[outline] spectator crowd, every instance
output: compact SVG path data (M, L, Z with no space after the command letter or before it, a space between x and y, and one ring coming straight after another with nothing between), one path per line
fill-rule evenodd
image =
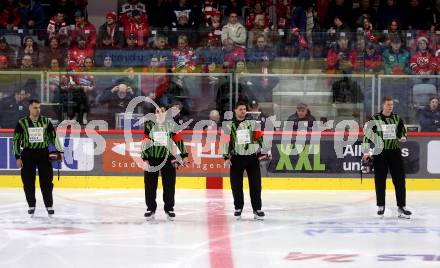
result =
M172 91L180 96L185 95L184 85L191 82L177 75L191 73L232 73L236 75L247 72L270 74L273 62L278 58L291 58L301 61L313 59L322 63L316 67L329 74L351 73L435 75L440 73L440 0L198 0L134 0L118 1L118 10L104 10L101 25L94 25L88 20L88 0L0 0L0 70L44 70L63 73L61 77L53 77L50 82L55 100L62 104L64 117L79 119L86 123L91 106L107 102L118 99L118 109L137 94L142 94L169 105L179 100L184 113L192 103L166 94ZM108 90L100 93L94 92L96 80L92 75L75 75L75 72L84 72L104 70L124 70L137 71L162 75L142 78L141 87L137 92L129 78L109 85ZM220 115L225 109L228 89L219 81L210 80L207 84L219 83L216 101ZM20 105L18 100L31 93L17 91L7 100L7 104ZM256 97L247 95L245 85L239 91L248 104ZM68 104L74 99L84 105L76 105L73 112ZM267 79L260 86L266 89L274 82ZM421 116L431 117L428 106ZM166 73L177 74L176 78L167 77Z

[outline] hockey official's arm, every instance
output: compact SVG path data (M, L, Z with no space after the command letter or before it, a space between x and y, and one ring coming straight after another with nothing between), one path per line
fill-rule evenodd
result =
M397 127L397 135L398 139L405 138L406 140L407 132L406 127L405 127L402 119L400 117L399 120Z
M180 152L181 157L184 158L188 157L188 154L185 147L182 136L180 133L173 133L172 135L172 139L173 141L176 145Z
M63 147L60 143L58 138L57 137L56 131L53 125L49 119L46 120L48 120L47 125L47 132L49 143L54 144L58 152L63 153L64 153L64 151Z
M148 150L148 144L152 142L149 135L150 133L151 128L151 124L147 123L146 123L144 127L144 138L142 139L141 146L141 158L144 160L148 160L148 159L150 156Z
M370 153L371 143L372 142L369 137L372 137L372 134L376 132L375 130L376 126L373 126L372 123L374 119L375 118L370 118L370 119L364 126L364 134L362 146L362 153L364 154L368 154Z
M20 121L19 121L16 126L15 131L14 129L13 143L13 147L14 155L16 159L20 159L21 157L21 147L23 143L24 130L22 125Z

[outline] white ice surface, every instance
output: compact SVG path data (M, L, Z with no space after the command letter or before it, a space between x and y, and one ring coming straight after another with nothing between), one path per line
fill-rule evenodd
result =
M245 209L241 222L232 217L233 206L231 193L227 190L177 190L175 211L177 216L175 222L168 222L163 212L162 192L158 191L156 221L146 222L143 217L145 210L143 190L67 190L55 189L54 198L55 216L49 220L44 210L40 193L37 194L37 206L36 215L32 220L26 213L27 207L22 189L0 189L0 267L167 267L359 267L397 267L401 268L440 267L440 192L408 192L407 202L414 215L410 220L397 219L394 192L388 192L385 219L375 218L376 210L374 192L364 191L263 191L263 209L266 213L265 221L254 221L247 192L245 192Z

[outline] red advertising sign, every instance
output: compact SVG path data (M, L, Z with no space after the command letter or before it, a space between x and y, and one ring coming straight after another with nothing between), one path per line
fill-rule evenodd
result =
M230 170L224 165L224 161L221 154L221 149L218 141L208 141L204 140L199 142L185 141L186 150L189 152L189 167L180 167L177 173L184 174L194 174L194 173L203 175L216 174L227 174ZM141 142L138 140L128 143L121 139L106 139L107 144L106 149L103 155L103 170L106 172L117 172L140 173L143 169L143 162L140 156L141 148Z

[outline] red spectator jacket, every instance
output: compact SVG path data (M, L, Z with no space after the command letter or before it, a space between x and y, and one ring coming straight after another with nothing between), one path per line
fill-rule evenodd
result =
M377 39L372 30L364 30L366 36L368 41L371 42L377 42Z
M210 18L216 15L221 15L219 9L217 8L218 6L219 5L214 3L213 5L207 5L203 8L202 12L203 12L205 22Z
M225 72L229 72L234 69L236 61L239 60L244 60L245 56L245 51L242 47L236 46L235 48L230 51L226 51L224 55L224 70Z
M339 53L342 52L342 55L343 59L351 63L353 67L351 68L356 69L357 69L357 54L354 48L350 49L348 47L345 51L341 51L338 49L331 49L328 51L327 60L327 64L328 70L334 70L339 69L340 65L339 58Z
M298 43L303 49L307 49L308 48L308 44L306 39L301 35L299 28L296 28L296 27L292 29L292 34L293 32L298 41Z
M74 63L78 66L84 66L84 61L86 57L93 57L94 55L94 49L90 48L82 49L77 48L79 47L76 47L69 49L68 56L68 61L69 63L73 62Z
M418 75L429 74L435 74L437 70L437 62L434 56L428 51L418 51L415 55L410 58L410 67L413 73Z
M53 17L49 22L47 29L47 33L49 34L49 40L52 36L56 35L67 36L68 34L68 29L66 24L64 21L61 23L57 23L55 19Z
M75 29L73 30L69 33L71 38L71 39L76 41L76 38L81 34L85 35L87 38L87 48L92 49L95 47L97 34L96 36L96 29L91 23L87 22L86 22L82 25L75 25Z
M276 5L275 9L276 9L277 22L277 26L280 28L284 28L288 26L289 26L290 22L289 14L291 14L292 9L291 5L277 2Z
M0 27L6 27L6 25L8 21L10 16L11 16L10 12L8 8L4 8L0 13ZM12 24L13 26L17 26L20 24L21 20L20 15L18 11L18 8L14 8L13 11L15 18L15 19Z
M246 22L245 25L248 30L252 30L250 29L254 28L255 20L256 16L260 14L257 14L253 12L249 14L250 15L246 18ZM265 13L260 13L262 14L260 15L264 15L265 25L266 29L268 26L269 28L270 22L269 16Z
M151 93L155 93L155 99L159 99L167 90L169 86L169 82L170 76L165 75L166 71L166 67L159 67L155 70L154 70L147 67L143 69L143 72L148 73L156 73L156 75L145 75L141 76L141 86L143 95L148 97ZM162 75L158 73L163 73L163 75Z
M148 42L149 31L149 27L146 16L142 15L141 18L141 22L138 22L133 19L135 18L129 18L124 26L124 32L125 38L129 38L128 37L130 33L135 33L138 38L138 46L141 47L147 46Z
M377 54L371 55L373 56L366 55L365 58L365 69L368 70L379 71L380 68L382 63L382 59L381 55Z

